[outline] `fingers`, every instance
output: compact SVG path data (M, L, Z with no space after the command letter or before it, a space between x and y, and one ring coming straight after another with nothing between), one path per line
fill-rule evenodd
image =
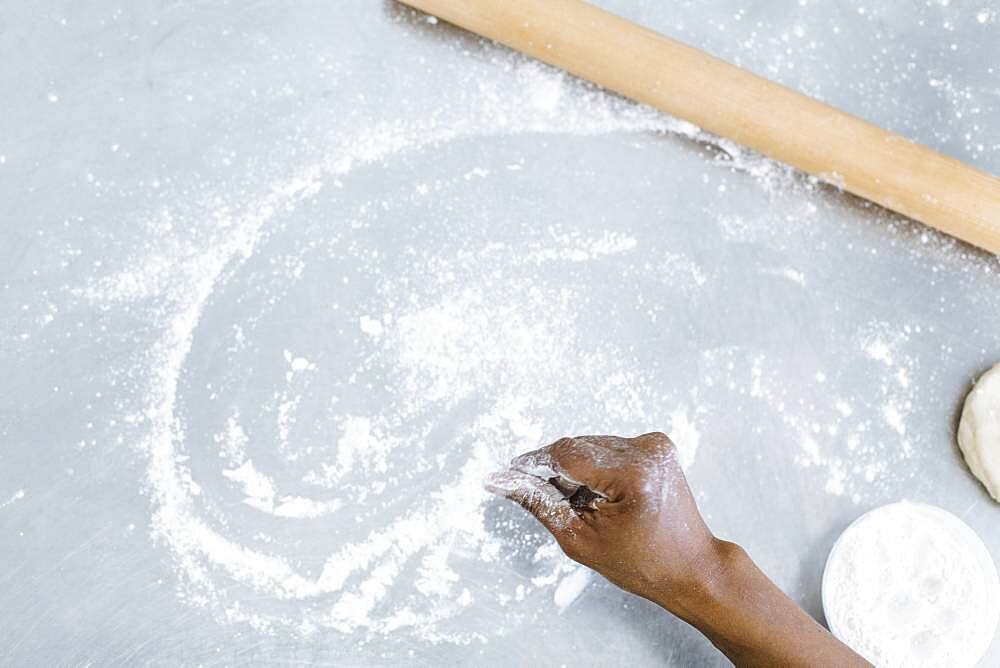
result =
M571 497L578 488L585 487L601 496L603 501L618 501L642 492L644 482L651 478L664 481L681 475L675 449L669 438L661 432L652 432L632 438L602 435L582 436L560 439L547 446L515 458L511 465L513 469L547 480L560 490L565 498ZM593 506L592 499L587 499L587 507Z
M516 502L533 515L557 538L569 530L577 519L574 511L561 491L545 479L519 470L513 469L491 474L486 481L486 490Z
M584 508L593 509L595 500L606 500L607 496L595 487L597 480L592 474L593 469L592 460L596 453L585 450L592 445L588 443L577 443L578 439L565 438L545 447L516 457L511 463L511 468L546 480L562 494L564 500L571 500L571 506L579 509ZM582 498L577 494L581 490L587 490Z
M591 443L583 440L592 437L581 437L579 438L563 438L545 447L526 453L514 458L511 463L511 468L543 478L561 477L574 488L586 483L586 474L593 468L592 463L596 453Z
M629 448L626 439L611 436L581 436L561 439L546 447L551 468L574 489L583 485L606 497L611 495L620 471L630 463Z
M559 474L554 467L552 445L525 453L516 457L512 460L510 465L512 469L541 478L547 479Z
M666 453L674 450L674 444L670 438L663 432L650 432L636 437L632 439L638 443L643 447L648 448L652 451L656 451Z

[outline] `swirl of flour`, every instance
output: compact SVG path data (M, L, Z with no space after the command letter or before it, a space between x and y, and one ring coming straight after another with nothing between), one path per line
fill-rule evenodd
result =
M557 113L539 115L532 103L534 92L529 80L524 100L514 100L502 124L458 118L426 125L384 124L345 143L333 159L302 169L236 215L226 210L215 214L226 226L216 243L178 263L150 261L144 272L129 272L111 279L104 289L136 299L159 289L170 297L170 315L161 338L150 352L151 368L143 422L148 427L143 445L148 458L147 479L154 509L153 532L169 546L190 600L221 609L227 619L249 622L260 628L295 627L307 632L326 627L349 633L357 629L384 633L409 628L427 638L468 640L468 635L445 635L435 627L439 621L455 616L472 601L468 590L454 590L446 563L450 538L464 534L466 545L488 560L495 559L499 544L483 529L483 477L497 465L496 455L484 449L474 450L457 476L427 495L428 503L399 514L360 541L344 544L329 554L315 574L301 568L296 560L237 539L198 510L202 492L185 453L185 430L178 414L178 389L203 311L214 291L255 253L263 230L276 215L291 212L331 182L341 183L360 165L383 161L402 153L463 138L527 132L589 134L642 131L696 133L694 128L574 84L574 95L561 96ZM402 386L406 392L445 393L440 372L427 377L428 369L479 336L494 336L493 345L533 355L556 355L570 363L575 350L533 350L540 342L559 340L558 333L538 330L513 318L505 329L489 318L470 322L448 317L456 312L476 313L474 293L459 292L403 316L390 330L385 324L363 320L361 330L373 336L395 336L396 354L414 368ZM281 494L249 458L238 452L224 476L242 487L249 506L279 518L308 518L338 512L343 501ZM527 419L517 397L500 395L476 429L487 435L502 421L506 430L520 438L516 446L534 446L541 431ZM273 613L228 600L226 589L231 580L272 599L306 601L322 597L322 604L302 607L298 613ZM413 605L401 605L388 612L377 612L378 604L402 572L416 560L419 573L437 573L436 578L418 577L415 585L422 597ZM569 260L628 250L629 244L607 239ZM550 100L553 85L568 86L564 78L538 69L538 83ZM600 356L592 358L590 371L603 381L618 368ZM559 561L551 575L539 579L539 585L554 582L571 568ZM350 453L344 448L338 453L341 475L352 466ZM304 371L311 362L285 354L293 371ZM466 330L441 333L441 324L457 322ZM445 379L451 392L469 378ZM162 274L179 270L182 278L167 281ZM635 380L619 373L619 388ZM222 585L213 578L221 570L228 578ZM350 416L340 416L348 430ZM485 99L484 112L493 101Z
M486 501L481 481L515 454L562 433L647 430L654 424L676 435L684 467L693 464L704 419L717 399L727 406L739 392L762 405L802 446L794 462L827 478L824 489L856 499L888 466L883 447L869 438L871 404L902 439L898 457L911 456L904 422L912 403L910 375L918 369L883 322L842 333L849 346L837 368L852 369L859 354L877 361L871 396L838 395L832 406L823 398L842 383L839 374L817 372L815 387L788 383L792 371L782 360L738 339L705 349L683 348L666 355L653 344L667 314L674 323L692 319L721 277L709 275L655 217L618 230L571 211L547 226L496 211L495 187L511 193L531 184L533 168L564 135L672 132L719 143L694 129L519 60L509 79L522 88L512 96L488 86L427 122L384 123L347 137L326 158L276 182L257 200L211 188L204 206L182 204L149 221L135 266L94 281L79 293L104 309L122 307L158 337L139 357L119 404L124 412L138 394L142 402L121 420L143 447L154 537L170 550L182 598L227 620L267 629L351 634L346 643L379 637L465 643L508 631L538 618L545 597L564 607L586 586L585 579L517 509ZM726 166L747 170L767 192L782 168L726 146ZM800 290L807 278L786 267L764 267L762 274ZM468 164L469 143L497 142L485 165ZM849 461L827 447L841 428L848 438ZM594 190L573 199L581 214L606 191ZM739 239L775 227L762 218L760 226L739 223ZM635 190L637 173L625 171L614 186ZM569 174L573 189L593 176L588 167ZM551 134L538 142L517 140L516 135ZM652 304L643 286L658 290Z

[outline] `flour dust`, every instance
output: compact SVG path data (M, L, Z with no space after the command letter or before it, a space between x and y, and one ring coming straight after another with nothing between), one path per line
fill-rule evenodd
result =
M121 401L122 423L132 429L145 462L153 538L169 552L182 598L228 621L267 631L346 634L355 642L386 636L432 642L468 643L507 633L552 609L568 611L592 580L529 520L482 489L485 477L516 454L568 434L670 431L684 467L693 475L725 422L743 408L775 425L796 448L789 457L827 493L859 503L915 451L906 423L915 406L917 362L909 347L922 331L879 320L839 327L831 357L794 360L725 324L739 305L726 300L727 281L747 282L723 260L659 235L660 221L651 216L646 231L625 229L615 220L583 221L547 212L551 219L511 220L487 188L498 182L526 196L531 161L505 153L504 141L524 136L587 143L611 135L626 143L677 135L721 147L713 168L723 175L739 170L764 197L783 198L783 222L719 213L718 244L783 252L809 232L816 186L692 127L594 90L548 68L512 56L505 81L483 81L463 104L428 120L382 121L344 131L322 161L302 166L257 195L210 193L203 203L149 214L149 247L128 265L110 269L79 289L76 296L105 310L122 309L159 334L157 343L119 372L142 402ZM804 299L813 278L802 266L767 261L752 275L794 301ZM459 152L465 141L497 147L495 156L450 167L439 156ZM849 370L862 368L871 389L859 396Z

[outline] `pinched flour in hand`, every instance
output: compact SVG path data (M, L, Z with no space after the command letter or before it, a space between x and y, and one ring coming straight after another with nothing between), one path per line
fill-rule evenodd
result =
M310 634L330 629L362 639L382 634L462 643L506 632L532 619L542 598L566 609L590 581L522 512L488 495L482 481L516 454L567 434L669 432L677 444L679 461L694 477L706 447L745 448L753 439L782 437L790 441L789 461L808 484L857 504L878 497L879 483L912 457L919 435L907 431L919 368L910 346L924 330L886 318L838 330L835 354L787 361L782 352L712 327L736 304L717 301L701 315L700 303L727 293L727 263L684 247L654 246L613 219L599 225L562 218L511 222L475 193L480 184L521 174L532 165L507 157L485 158L440 176L435 156L463 142L534 136L659 135L682 135L717 147L729 167L749 173L766 193L794 192L785 221L757 220L723 211L719 215L716 244L766 248L774 257L807 231L815 185L691 126L602 93L518 56L507 55L503 80L484 79L459 106L423 120L390 121L348 128L323 160L303 166L261 193L209 194L202 208L192 204L156 212L147 223L150 240L142 255L90 282L78 295L105 310L121 309L159 334L156 344L120 372L121 384L138 390L142 405L118 404L144 455L154 538L169 551L183 597L229 621ZM758 275L791 304L808 294L808 270L767 261ZM717 428L747 423L778 425L776 434L752 426L737 435ZM471 613L482 605L503 612L504 624ZM712 429L732 442L709 444ZM681 339L698 350L668 348ZM662 304L691 305L683 314ZM405 170L408 159L427 167Z

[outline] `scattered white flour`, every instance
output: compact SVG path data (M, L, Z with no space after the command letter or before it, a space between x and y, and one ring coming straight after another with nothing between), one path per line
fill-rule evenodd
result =
M148 482L154 506L153 531L170 548L190 602L216 607L228 621L243 621L262 629L291 626L307 633L321 628L388 633L406 629L428 639L466 642L477 633L446 633L439 623L457 615L482 593L501 601L524 597L524 581L476 594L462 585L450 564L453 546L485 563L499 559L504 539L488 530L483 513L488 496L480 486L487 473L518 450L536 447L544 436L556 437L534 416L540 405L564 405L577 414L599 416L601 425L646 425L648 409L667 417L675 407L650 404L642 375L630 369L624 351L582 349L572 336L576 296L512 280L500 294L445 281L433 287L434 300L411 305L392 301L407 289L386 279L381 313L395 312L393 318L356 314L354 323L375 347L346 382L355 383L388 362L395 376L385 386L395 394L396 415L335 414L339 427L332 458L301 474L301 484L345 494L328 498L280 493L274 475L260 469L258 456L248 456L252 433L236 412L225 419L212 439L226 463L219 476L240 490L242 503L263 513L297 522L364 511L354 506L358 500L388 500L390 457L417 457L417 471L439 465L440 454L421 459L422 441L433 438L427 416L454 409L485 386L498 390L469 430L465 464L434 486L423 491L411 509L397 508L383 518L383 527L345 539L321 560L318 572L303 568L291 541L283 551L273 535L256 544L236 530L234 517L211 518L226 507L207 496L225 493L225 487L196 483L187 452L196 447L178 413L179 386L203 311L218 286L231 279L233 269L253 255L264 228L279 213L286 215L329 183L340 187L356 167L462 137L529 132L593 134L611 132L676 132L700 137L696 128L596 91L530 61L515 58L514 78L522 83L520 98L482 86L477 111L463 110L456 117L378 125L344 141L327 162L306 166L242 208L220 207L211 217L218 221L218 233L196 244L171 249L169 239L138 264L90 284L77 293L95 303L110 304L160 298L167 306L149 313L164 335L148 355L147 401L139 420L147 429ZM263 407L274 417L277 452L290 465L317 455L293 441L310 385L320 378L308 357L285 350L284 384ZM593 240L554 228L549 242L529 249L512 249L526 263L550 261L586 262L635 250L636 239L610 231ZM567 572L567 560L554 552L537 561L538 578L552 586ZM480 272L480 259L461 256L446 272ZM251 323L236 323L241 337L233 351L250 350ZM577 574L558 592L567 606L583 576ZM697 431L682 421L691 455L697 446ZM423 574L409 585L399 579L413 565ZM576 369L577 381L567 386L562 377L565 369ZM235 582L251 590L250 596L229 593ZM302 275L303 262L289 268L292 280ZM294 609L277 605L282 600L301 601ZM447 276L439 267L426 267L430 275ZM381 604L395 590L393 607ZM172 218L159 232L174 229ZM469 177L489 176L482 168Z
M338 500L322 502L300 497L278 495L271 479L257 470L254 466L252 460L248 459L236 469L222 471L223 476L241 485L245 497L243 502L258 510L278 517L299 518L314 518L334 512L341 508L342 502Z
M800 271L791 267L783 267L781 268L771 268L763 269L762 273L768 274L784 278L797 284L803 287L806 285L806 279L804 274Z
M531 166L515 156L463 165L446 184L420 174L398 194L345 208L341 220L325 221L321 235L297 228L292 236L310 242L276 257L268 243L292 214L324 190L353 194L351 180L463 139L527 134L673 133L720 146L727 165L751 173L768 193L789 180L787 170L686 124L620 100L521 57L505 56L503 77L484 77L452 107L420 120L385 121L358 129L342 128L325 158L278 179L260 196L210 194L203 203L150 214L145 253L75 291L100 309L123 308L160 337L123 375L144 400L122 422L141 430L154 535L171 553L182 597L230 622L307 634L333 630L360 642L377 635L466 643L504 632L530 617L528 602L551 596L558 608L569 610L590 574L568 560L523 517L487 495L481 481L515 454L569 433L668 431L676 442L682 466L694 467L703 435L708 442L715 415L733 407L728 398L746 395L748 405L782 424L796 463L819 477L819 488L858 500L908 454L906 439L916 367L906 349L909 334L877 321L855 333L845 352L845 369L864 367L871 394L841 397L837 387L853 387L837 369L802 369L783 365L782 351L738 346L691 351L695 387L663 387L653 366L681 353L649 358L647 341L625 341L628 317L646 317L660 328L688 326L659 304L641 303L643 284L693 304L717 278L713 258L669 248L651 259L637 232L580 228L571 220L525 226L519 239L470 240L462 220L448 220L445 231L401 258L386 257L353 237L371 231L395 208L439 202L455 187L470 188L524 174ZM324 261L344 264L343 285L377 286L360 304L337 295L301 299L317 312L270 319L286 293L304 298L313 264ZM780 222L735 217L719 222L723 239L754 243L817 212L808 200ZM609 268L625 297L640 304L620 320L593 307L586 271ZM200 324L221 321L233 344L205 360ZM510 624L455 623L472 606L502 606ZM807 278L795 268L780 266L766 270L787 281L788 292L803 290ZM851 457L830 455L833 444L847 444ZM870 437L886 426L894 436L889 443Z
M303 357L295 357L290 351L285 350L283 354L290 367L291 371L293 372L316 369L316 365ZM289 380L291 379L291 375L287 375L285 379Z
M223 477L239 485L244 496L243 503L262 512L278 517L295 518L314 518L336 512L343 504L338 500L320 501L293 495L285 495L278 492L274 481L256 468L252 460L245 452L249 439L239 420L239 412L227 418L224 431L214 435L213 441L219 445L219 456L227 461L228 467L220 471Z
M728 388L759 401L759 410L781 422L786 429L782 437L794 440L794 462L807 471L817 473L816 486L834 496L844 496L855 503L861 503L865 494L879 489L883 480L897 477L903 464L910 461L915 450L905 427L912 413L917 390L908 380L919 368L916 356L906 351L910 340L919 328L897 327L876 319L857 329L849 343L858 351L844 368L821 369L810 374L814 383L807 394L799 383L789 383L801 369L779 356L760 354L750 355L738 348L711 349L702 352L701 366L707 371L703 383L710 388L725 383ZM863 397L837 395L845 374L861 372L868 391ZM873 347L878 364L871 364ZM854 386L858 381L850 378L845 384Z
M545 112L549 114L553 114L557 111L560 100L562 98L564 87L562 79L558 78L548 78L550 79L538 80L532 86L530 92L530 100L533 107L538 110Z
M939 508L925 504L902 502L883 506L862 516L844 532L831 551L823 580L823 605L832 632L879 668L920 666L950 668L973 668L992 642L1000 616L1000 582L990 554L975 532L955 516Z
M637 242L635 238L606 230L602 237L594 239L580 237L579 233L564 232L557 225L548 229L550 238L545 244L535 243L527 257L531 260L540 263L556 260L562 260L574 262L585 262L597 259L603 256L621 255L636 249Z
M304 482L321 485L333 489L341 485L345 477L358 470L380 475L386 472L390 453L402 444L399 440L374 427L370 418L362 416L346 415L340 418L336 446L336 459L332 462L325 462L320 465L319 471L311 471L303 478Z
M26 494L25 490L21 489L15 492L4 502L0 503L0 509L5 508L24 498Z
M864 347L865 352L871 359L882 362L888 365L892 365L893 361L889 347L884 341L878 338L874 338L866 343Z
M359 320L359 325L362 332L374 337L380 336L384 330L382 322L367 315L362 315Z
M670 416L668 432L671 439L674 443L678 456L678 460L682 468L687 469L694 463L696 455L701 439L701 435L696 425L690 418L687 410L679 409Z
M594 573L589 569L580 565L568 575L564 576L560 581L553 594L553 601L560 612L564 611L578 599L592 579Z
M222 471L222 475L229 479L242 484L245 497L244 502L259 509L269 512L273 512L275 492L273 484L271 480L257 471L253 465L252 460L247 459L236 469Z

